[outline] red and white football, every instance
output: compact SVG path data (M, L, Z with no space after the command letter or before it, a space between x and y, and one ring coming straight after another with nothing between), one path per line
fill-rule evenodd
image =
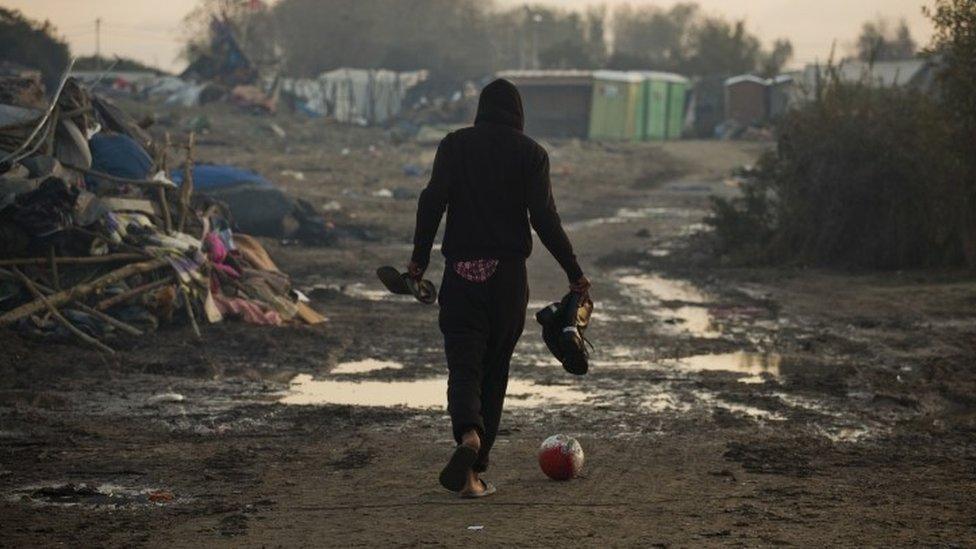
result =
M583 467L584 459L584 454L581 446L576 439L562 434L558 434L549 437L543 441L538 454L538 459L540 467L547 476L554 480L568 480L577 476Z

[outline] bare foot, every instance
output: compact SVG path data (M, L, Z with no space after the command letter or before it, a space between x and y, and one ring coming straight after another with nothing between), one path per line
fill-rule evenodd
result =
M460 495L477 495L485 491L485 486L479 478L477 473L473 470L469 470L467 476L464 487L460 491ZM481 442L477 431L472 429L462 435L461 444L470 448L476 451L480 451L480 446Z
M470 470L465 485L459 493L463 496L476 496L481 494L486 491L486 486L480 479L477 473L472 470Z

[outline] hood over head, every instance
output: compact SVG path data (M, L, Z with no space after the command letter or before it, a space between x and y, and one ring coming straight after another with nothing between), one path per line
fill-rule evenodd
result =
M478 112L475 120L476 124L480 122L489 122L506 125L521 131L524 129L524 115L521 97L515 85L505 79L497 79L483 88L479 99Z

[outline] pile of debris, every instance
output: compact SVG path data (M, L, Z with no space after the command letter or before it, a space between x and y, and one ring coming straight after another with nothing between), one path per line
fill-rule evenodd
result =
M43 336L74 337L111 354L107 341L121 333L137 336L170 322L187 322L199 336L199 325L236 317L255 324L277 325L289 322L319 323L326 320L308 306L255 238L232 231L231 213L225 205L205 196L194 195L193 172L194 134L189 134L184 144L174 147L168 135L162 143L107 99L90 92L66 73L49 104L39 82L15 78L0 79L0 174L0 326ZM167 174L171 156L178 151L185 155L183 182L178 186Z

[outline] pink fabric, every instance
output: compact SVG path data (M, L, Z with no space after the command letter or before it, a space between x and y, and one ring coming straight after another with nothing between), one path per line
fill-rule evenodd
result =
M462 261L456 262L454 266L455 272L463 278L471 282L475 282L479 283L487 281L495 272L499 263L498 259L477 259L479 260Z
M241 319L248 323L262 325L270 325L279 326L284 323L281 317L275 310L265 310L256 303L239 297L235 298L225 296L219 292L213 292L213 298L218 310L225 316Z
M205 237L204 241L208 256L214 268L222 272L232 278L239 278L240 274L232 267L224 263L227 257L227 249L220 237L216 232L211 232Z

